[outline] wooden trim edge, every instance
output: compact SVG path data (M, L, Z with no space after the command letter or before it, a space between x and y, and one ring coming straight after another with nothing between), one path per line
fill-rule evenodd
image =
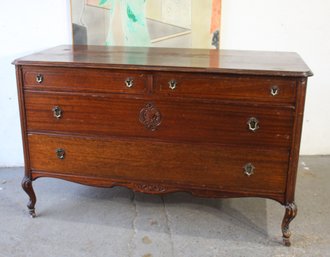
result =
M283 205L284 203L284 194L278 193L264 192L258 191L254 192L252 191L248 192L240 191L220 190L207 188L203 188L194 186L189 186L170 184L149 182L128 180L124 180L108 178L101 178L71 175L55 173L51 173L42 171L32 171L32 180L44 177L55 178L90 186L109 188L116 186L120 186L128 188L136 192L151 194L166 194L176 192L186 192L198 197L226 198L251 197L269 198L276 201Z

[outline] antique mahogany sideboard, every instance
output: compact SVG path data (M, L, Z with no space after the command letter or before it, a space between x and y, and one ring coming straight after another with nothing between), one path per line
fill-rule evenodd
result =
M273 199L286 207L282 225L284 245L290 245L289 224L297 213L294 197L307 79L312 73L296 53L218 50L87 46L60 46L15 60L25 161L25 175L21 185L30 198L28 205L29 212L34 218L36 198L31 182L40 177L52 177L88 185L104 187L124 186L139 192L161 194L179 191L185 191L199 197L261 197Z

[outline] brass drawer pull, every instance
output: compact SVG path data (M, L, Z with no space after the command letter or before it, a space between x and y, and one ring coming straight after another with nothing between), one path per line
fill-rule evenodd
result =
M173 80L171 80L168 82L169 86L170 89L173 90L175 89L177 85L177 81L172 79Z
M59 106L55 106L54 108L53 106L52 112L53 110L53 114L55 118L60 119L62 116L62 110Z
M249 177L254 174L255 166L252 165L252 163L248 163L243 167L244 169L244 174L248 176Z
M41 74L37 74L36 77L36 81L39 85L40 84L43 82L43 75Z
M273 97L274 96L278 95L279 91L279 90L278 86L272 86L270 89L270 93Z
M133 85L133 79L131 78L127 78L125 81L126 87L131 88Z
M250 118L249 119L247 123L248 127L248 128L250 131L255 132L256 132L257 129L259 129L259 122L257 118L253 117L252 117Z
M60 148L56 149L56 155L58 159L64 159L65 155L65 150Z

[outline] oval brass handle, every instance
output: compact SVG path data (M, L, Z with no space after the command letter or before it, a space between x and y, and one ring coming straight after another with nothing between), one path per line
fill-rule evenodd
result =
M270 93L273 97L274 96L278 95L279 91L279 90L278 86L272 86L270 89Z
M55 106L54 108L53 106L52 112L53 110L53 114L55 118L60 119L62 116L62 110L59 106Z
M57 148L59 149L56 149L56 155L58 159L64 159L65 155L65 150L61 148Z
M41 74L37 74L36 77L36 81L39 85L40 84L43 82L43 75Z
M248 177L254 174L255 167L256 166L252 165L252 163L248 163L243 167L244 171L244 174L248 176Z
M168 82L169 86L170 89L173 90L175 89L177 85L177 81L172 79L173 80L171 80Z
M131 78L127 78L125 81L126 87L131 88L133 85L133 79Z
M259 122L257 118L253 117L249 118L249 119L247 123L248 127L248 128L250 131L255 132L258 128L259 130Z

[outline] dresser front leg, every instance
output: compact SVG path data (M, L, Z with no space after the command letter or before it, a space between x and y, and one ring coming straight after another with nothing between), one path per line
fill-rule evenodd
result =
M21 184L24 191L28 194L29 198L29 202L28 202L27 206L29 210L29 214L30 214L32 218L36 217L35 209L36 199L35 193L32 186L32 180L29 178L25 176L23 179Z
M282 226L283 240L285 246L290 246L291 244L290 239L291 233L289 229L289 225L292 220L296 217L297 213L297 207L295 203L290 203L285 206L285 214L282 222Z

